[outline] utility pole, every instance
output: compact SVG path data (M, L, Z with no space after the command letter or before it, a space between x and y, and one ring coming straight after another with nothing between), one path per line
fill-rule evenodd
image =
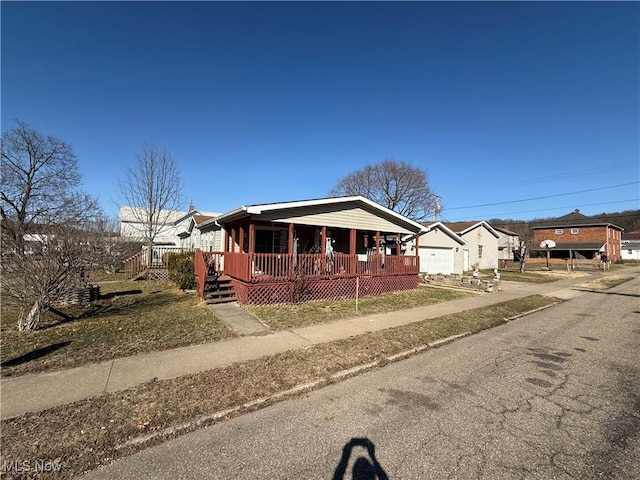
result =
M441 210L440 198L442 197L436 195L436 200L434 210L434 222L436 222L438 221L438 217Z

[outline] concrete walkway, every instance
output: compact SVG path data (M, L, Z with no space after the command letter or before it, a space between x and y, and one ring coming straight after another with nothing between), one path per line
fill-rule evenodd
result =
M537 294L569 299L585 293L571 287L590 277L564 279L553 283L531 284L501 281L502 291L417 308L358 317L301 328L258 335L245 336L217 342L131 356L75 368L4 379L0 380L1 419L10 418L29 412L38 411L134 386L155 379L168 379L225 366L294 349L303 348L353 336L408 324L415 322Z
M220 321L236 333L242 336L247 335L256 335L268 333L270 330L268 326L263 323L259 318L242 308L235 302L231 303L215 304L208 305L208 307Z

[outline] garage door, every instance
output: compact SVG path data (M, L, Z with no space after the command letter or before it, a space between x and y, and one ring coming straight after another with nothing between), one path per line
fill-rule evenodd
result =
M419 247L420 263L420 272L424 273L435 274L439 273L444 274L449 274L453 273L454 264L453 249L448 248Z

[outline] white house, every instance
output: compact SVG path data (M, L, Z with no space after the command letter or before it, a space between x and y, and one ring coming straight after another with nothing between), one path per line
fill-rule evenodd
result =
M418 244L419 268L420 273L439 274L461 274L465 271L464 259L469 257L469 246L465 240L440 222L430 224L424 223L425 230L420 235L416 243L415 237L407 241L407 254L415 254L416 244Z
M181 238L188 229L192 217L196 215L203 215L212 217L220 214L208 212L201 212L192 207L188 212L179 211L163 210L160 212L158 222L160 225L160 229L155 238L154 245L181 247ZM136 207L122 206L119 213L120 227L120 236L141 240L145 238L145 227L143 219L144 209Z
M519 250L519 234L501 226L492 225L493 229L499 234L498 245L498 260L510 261L514 260L513 252Z
M622 260L631 260L640 261L640 231L633 231L635 232L622 233L621 238L621 256Z
M472 269L476 265L481 269L493 269L498 267L499 258L498 254L499 250L499 241L500 235L485 221L446 223L444 225L467 242L468 246L468 252L463 259L463 267L465 271Z
M190 217L186 230L179 233L181 247L192 250L200 250L208 252L215 251L217 252L222 251L223 243L223 230L215 220L220 214L212 215L203 215L197 214Z

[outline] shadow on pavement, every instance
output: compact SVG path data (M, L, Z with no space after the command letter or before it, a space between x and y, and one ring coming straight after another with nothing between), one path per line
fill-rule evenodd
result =
M350 478L353 480L373 480L377 479L384 480L388 480L388 476L378 461L375 454L375 446L373 442L367 438L353 438L344 445L341 459L334 472L333 480L345 480ZM357 446L362 447L366 449L369 457L363 456L359 456L353 465L351 477L347 476L347 469L353 448Z
M623 296L636 297L640 297L640 294L626 293L615 292L590 289L579 288L575 288L575 290L591 293L596 293L608 295L616 295Z

